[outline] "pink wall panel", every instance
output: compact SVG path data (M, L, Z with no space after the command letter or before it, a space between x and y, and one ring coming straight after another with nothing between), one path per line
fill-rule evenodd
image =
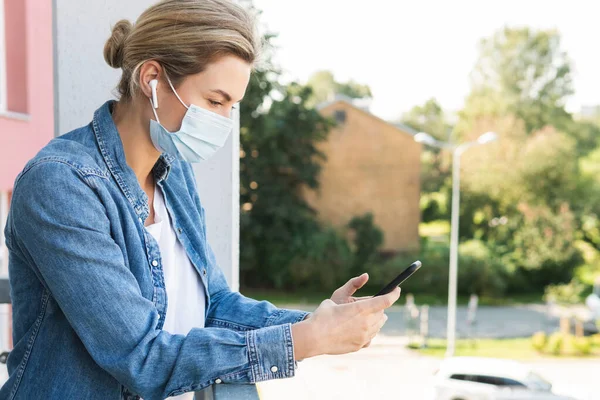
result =
M26 162L54 137L54 118L52 16L52 2L32 0L4 0L7 12L16 13L15 19L21 18L26 23L20 28L26 35L16 35L8 30L14 25L7 23L7 41L12 40L8 47L12 48L20 40L25 42L20 46L25 50L24 57L17 51L6 55L16 57L7 61L8 82L17 81L25 74L23 83L10 86L8 104L21 108L24 104L28 120L23 120L0 114L0 190L10 190L16 177ZM7 22L11 21L11 14L5 13Z
M11 111L22 113L27 113L28 109L27 100L27 50L26 41L27 37L26 8L26 2L19 0L4 0L5 6L5 31L6 44L7 76L8 108Z

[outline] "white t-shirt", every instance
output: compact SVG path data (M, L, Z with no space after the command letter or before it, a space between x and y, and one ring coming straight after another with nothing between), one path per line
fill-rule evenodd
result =
M162 261L167 297L167 306L166 317L163 329L169 333L187 335L191 328L203 328L205 323L205 311L206 303L204 287L199 274L191 262L183 246L178 240L165 204L161 189L156 185L154 200L155 223L145 227L158 243ZM189 392L182 395L169 398L180 400L193 400L194 392Z

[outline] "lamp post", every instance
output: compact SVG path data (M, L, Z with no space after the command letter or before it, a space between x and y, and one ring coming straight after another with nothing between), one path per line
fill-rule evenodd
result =
M459 232L460 176L460 159L462 155L468 148L479 145L483 145L497 140L497 134L493 132L488 132L483 134L475 141L456 145L452 143L442 142L435 139L430 135L421 131L413 137L416 142L443 149L447 149L451 151L453 160L452 173L452 198L450 252L449 277L448 308L447 339L447 346L446 357L450 357L454 355L455 350L456 328L457 286L458 258Z

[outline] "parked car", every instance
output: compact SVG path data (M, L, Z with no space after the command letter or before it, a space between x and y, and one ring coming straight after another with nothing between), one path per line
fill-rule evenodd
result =
M490 358L468 357L454 357L443 361L434 378L433 400L576 400L569 397L560 396L552 392L552 385L523 364L516 361Z

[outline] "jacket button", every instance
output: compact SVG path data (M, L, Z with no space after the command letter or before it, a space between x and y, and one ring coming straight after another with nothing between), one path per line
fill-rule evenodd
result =
M276 366L272 366L271 368L271 372L276 373L278 371L278 367Z
M218 384L222 383L222 380L218 378L215 380L216 385L217 384Z
M152 263L152 265L156 267L158 264L159 263L155 260L153 260Z

